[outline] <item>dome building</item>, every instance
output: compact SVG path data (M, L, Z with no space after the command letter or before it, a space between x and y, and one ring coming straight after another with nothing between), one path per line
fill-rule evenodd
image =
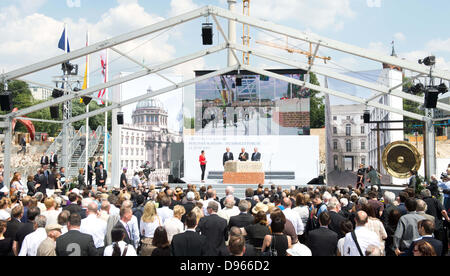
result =
M122 127L122 167L127 167L129 176L132 176L134 172L140 170L139 166L148 161L153 169L156 169L157 179L151 181L167 181L167 177L170 173L171 151L171 143L182 143L182 136L179 132L169 129L168 124L169 113L161 101L156 98L151 98L137 103L135 110L132 113L132 124L127 124ZM139 152L144 151L144 161L138 165L138 161L132 162L133 159L136 160L136 156L129 156L133 152ZM147 90L150 92L151 88Z

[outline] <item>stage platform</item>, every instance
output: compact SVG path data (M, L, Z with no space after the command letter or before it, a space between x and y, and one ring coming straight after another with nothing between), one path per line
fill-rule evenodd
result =
M209 180L204 183L197 181L187 181L183 179L186 183L168 183L172 188L179 187L186 188L188 183L191 184L195 184L198 188L202 186L206 186L207 187L211 185L216 191L219 198L225 197L225 190L227 186L233 186L235 190L234 195L239 198L245 198L245 190L250 187L256 190L258 186L257 184L223 184L221 180ZM270 182L268 181L264 184L264 188L270 188L271 185L281 186L283 190L287 189L289 190L292 186L297 187L306 187L310 185L315 186L323 186L327 184L318 184L301 184L294 180L275 180ZM381 188L382 192L386 191L390 191L398 195L399 192L407 188L406 186L390 185L382 185Z

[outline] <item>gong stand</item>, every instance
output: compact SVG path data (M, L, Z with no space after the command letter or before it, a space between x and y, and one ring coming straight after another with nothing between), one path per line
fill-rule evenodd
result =
M377 124L377 128L372 129L372 131L377 131L377 169L380 174L381 172L381 152L380 131L404 131L404 129L402 128L380 128L380 124L391 123L403 123L406 121L404 120L392 120L388 121L369 121L369 124Z

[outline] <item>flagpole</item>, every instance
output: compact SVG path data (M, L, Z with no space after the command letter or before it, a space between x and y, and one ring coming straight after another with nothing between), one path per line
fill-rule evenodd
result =
M109 111L105 112L105 119L104 142L104 160L105 170L108 171L108 112ZM109 80L109 53L109 49L106 49L106 53L105 62L106 63L105 68L105 82L106 84ZM105 94L105 107L109 106L108 105L108 98L109 94L108 93L108 89L106 89Z
M85 173L85 184L88 185L88 174L89 150L89 138L90 134L89 121L89 117L87 117L86 120L86 142L85 147L86 151L85 162L85 169L84 167ZM90 76L89 78L90 72L90 55L87 55L86 60L87 63L86 68L86 90L90 85L89 80L90 82ZM89 46L89 31L87 31L86 38L86 46ZM86 114L90 113L89 112L89 104L87 104L86 107Z

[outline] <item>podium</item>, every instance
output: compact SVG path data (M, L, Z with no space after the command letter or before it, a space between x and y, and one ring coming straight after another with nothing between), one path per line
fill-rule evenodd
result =
M248 162L236 161L229 161L225 163L225 170L223 174L223 184L265 184L265 174L263 170L263 162L254 162L246 161Z

